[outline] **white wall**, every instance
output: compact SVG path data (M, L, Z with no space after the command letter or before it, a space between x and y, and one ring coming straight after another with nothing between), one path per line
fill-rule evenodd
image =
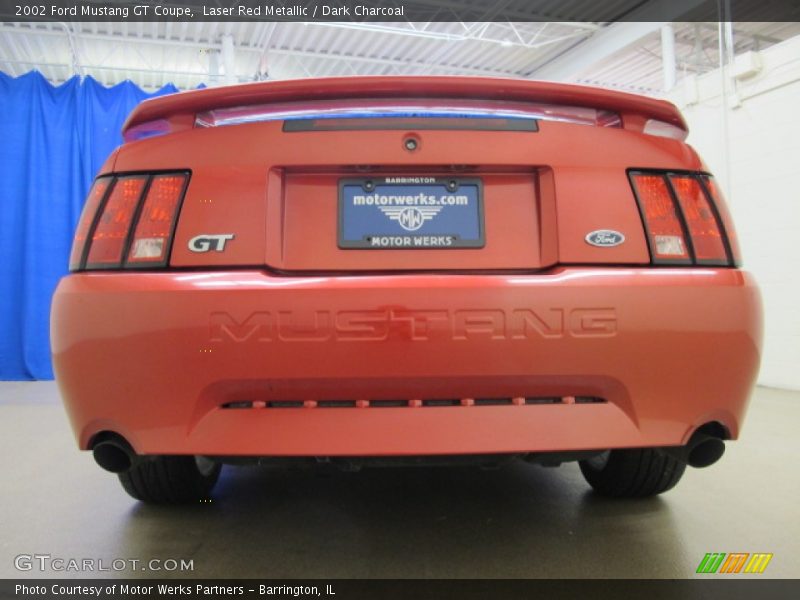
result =
M696 148L718 180L727 197L741 242L745 268L755 274L762 291L765 313L765 345L759 384L800 390L800 37L796 37L757 53L762 68L757 74L736 81L736 96L727 111L729 144L726 157L722 114L721 79L718 71L696 78L685 78L669 97L680 107L690 127L688 142ZM747 56L737 57L737 67L746 62Z

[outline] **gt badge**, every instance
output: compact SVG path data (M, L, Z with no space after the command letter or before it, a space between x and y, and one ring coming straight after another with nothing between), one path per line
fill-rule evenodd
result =
M194 237L188 242L188 246L191 251L201 253L212 251L220 252L224 251L225 247L227 241L234 239L234 234L201 234Z

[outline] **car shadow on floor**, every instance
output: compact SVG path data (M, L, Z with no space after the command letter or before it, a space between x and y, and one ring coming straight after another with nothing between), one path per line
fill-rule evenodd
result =
M254 467L226 467L210 502L187 507L157 507L134 504L120 538L126 556L193 559L194 571L162 575L217 577L550 577L676 576L667 557L683 555L667 499L609 500L590 493L575 464L553 469L517 463L493 471L474 468L386 468L347 472L324 469L297 469Z

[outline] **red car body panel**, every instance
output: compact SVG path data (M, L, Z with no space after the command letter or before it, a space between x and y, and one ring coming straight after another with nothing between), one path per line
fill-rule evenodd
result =
M52 318L62 325L53 339L59 380L81 447L86 448L93 434L106 429L122 433L140 453L194 453L284 455L482 453L682 444L695 426L717 420L736 438L758 364L760 330L758 293L743 273L725 269L675 270L572 268L534 275L401 275L366 277L276 277L252 271L167 273L80 274L62 281ZM554 396L597 396L609 401L603 404L322 409L223 409L222 404L239 401ZM529 325L533 312L542 322L538 328ZM529 311L514 320L513 311Z
M322 79L300 79L270 82L266 84L245 84L191 91L158 97L142 103L131 114L123 127L123 132L143 123L161 119L174 119L178 125L192 124L197 113L212 109L291 101L398 98L475 99L483 100L524 101L580 106L616 111L633 122L646 118L654 118L686 129L686 123L674 105L666 101L610 90L586 86L514 79L466 77L410 76L391 76L387 77L334 77Z
M334 270L539 268L561 263L650 263L640 217L624 172L629 167L700 170L703 164L689 147L676 140L652 137L617 129L543 122L535 135L505 132L421 131L423 146L413 154L402 149L403 131L282 133L280 121L247 125L193 130L124 146L114 167L118 171L163 169L165 164L192 169L192 181L183 206L170 265L177 267L267 264L277 270ZM355 251L336 248L337 180L362 174L364 164L377 165L382 176L400 173L453 174L450 164L471 166L463 173L484 178L486 230L505 231L504 237L493 236L485 248L445 252L434 250ZM237 241L224 254L204 255L190 252L187 240L211 227L215 231L236 231ZM626 243L615 248L596 248L585 243L584 236L590 231L607 227L610 222L626 236ZM231 162L232 147L247 148L246 154ZM235 190L235 211L229 209ZM281 140L277 145L262 140Z
M103 174L184 169L192 173L175 232L168 270L137 272L80 272L62 279L52 305L52 345L56 374L80 448L89 448L98 432L112 431L126 438L138 454L198 454L222 456L297 456L477 454L682 445L700 425L716 421L737 438L758 369L762 329L759 293L749 274L733 267L651 267L647 238L628 177L630 168L699 173L705 165L683 141L643 134L643 122L653 118L685 128L679 113L667 102L575 86L467 78L358 78L260 84L179 94L143 103L128 120L127 129L160 118L172 123L171 134L126 144L105 165ZM403 130L284 132L279 121L210 128L193 127L195 113L221 107L307 99L422 97L556 102L618 111L623 127L597 127L542 120L538 132ZM485 248L400 250L344 249L337 247L337 187L339 179L367 174L467 175L484 181ZM201 233L236 233L224 252L190 252L189 240ZM586 233L608 227L625 235L625 244L600 249L585 242ZM721 199L717 209L734 246L733 226ZM408 134L419 138L419 149L410 153L402 144ZM552 404L526 403L525 398L559 398ZM294 408L273 408L269 402L302 402ZM506 405L481 405L480 398L504 399ZM403 407L382 407L378 401L403 400ZM326 400L344 401L348 407L323 408ZM248 408L226 408L246 401Z

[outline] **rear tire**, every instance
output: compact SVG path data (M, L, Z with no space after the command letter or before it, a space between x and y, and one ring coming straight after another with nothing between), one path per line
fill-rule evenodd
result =
M611 450L593 458L579 461L579 466L585 479L598 494L611 497L648 497L663 493L674 487L681 478L686 468L685 464L654 449L646 448L642 449L629 449Z
M157 456L144 458L127 471L117 475L126 492L135 499L149 504L180 504L195 503L208 499L221 471L221 465L201 457L187 456Z

